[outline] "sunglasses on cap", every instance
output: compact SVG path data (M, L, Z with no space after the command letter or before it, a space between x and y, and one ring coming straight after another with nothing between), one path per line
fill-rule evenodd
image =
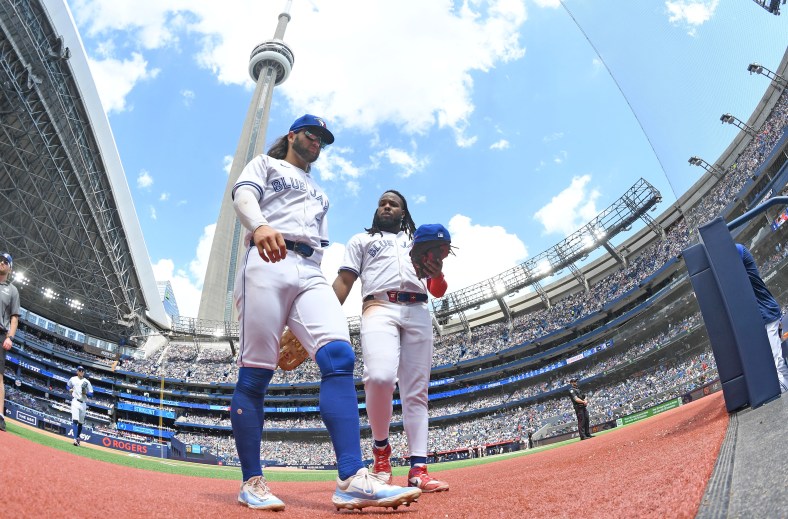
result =
M308 130L303 130L303 134L311 141L318 141L321 149L323 149L328 145L325 141L324 143L323 137Z

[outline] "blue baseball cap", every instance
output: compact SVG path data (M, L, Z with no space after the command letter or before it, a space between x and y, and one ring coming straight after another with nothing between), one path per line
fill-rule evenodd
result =
M325 122L322 118L309 114L305 114L294 121L289 130L295 132L302 129L307 128L313 129L322 136L323 142L326 144L331 144L335 141L333 134L328 130Z
M13 260L11 255L9 254L11 253L3 252L5 253L0 254L0 256L6 259L9 265L9 267L13 268Z
M413 241L416 243L428 241L443 240L441 241L451 242L450 232L441 224L425 224L418 227L415 232Z
M78 365L80 366L77 366L77 371L85 371L85 369L82 365Z

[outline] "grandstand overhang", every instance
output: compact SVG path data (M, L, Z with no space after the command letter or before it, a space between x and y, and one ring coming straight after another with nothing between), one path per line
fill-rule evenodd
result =
M476 308L494 300L504 294L530 286L537 287L540 281L553 275L564 268L569 268L576 275L580 274L574 264L584 259L596 248L601 247L616 235L629 229L634 222L642 218L662 200L661 193L645 180L641 178L617 200L588 223L556 245L519 265L492 278L432 300L434 314L439 318L449 316L458 312ZM490 287L501 287L495 290ZM582 284L587 285L583 279Z
M0 2L0 187L0 246L14 254L15 272L26 280L19 284L22 303L27 309L94 336L115 340L143 323L166 329L168 320L158 293L152 268L114 139L89 69L87 58L72 16L64 0L32 0L28 2Z

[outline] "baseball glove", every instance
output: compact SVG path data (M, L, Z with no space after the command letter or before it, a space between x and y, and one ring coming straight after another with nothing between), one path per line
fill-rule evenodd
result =
M83 400L86 398L87 394L87 390L88 384L86 380L83 380L81 384L81 396Z
M280 349L278 367L285 371L289 371L294 369L304 362L309 356L306 350L290 329L286 329L280 340Z
M444 226L437 224L426 224L417 228L414 236L413 245L410 253L410 257L414 268L419 279L429 277L425 268L427 262L432 261L436 262L442 270L443 260L452 252L451 239L449 232Z

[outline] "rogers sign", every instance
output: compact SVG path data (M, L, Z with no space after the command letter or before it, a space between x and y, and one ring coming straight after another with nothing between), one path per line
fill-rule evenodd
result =
M105 447L131 452L143 454L147 454L148 448L146 445L138 444L137 443L124 441L108 437L104 437L101 441L102 445Z

